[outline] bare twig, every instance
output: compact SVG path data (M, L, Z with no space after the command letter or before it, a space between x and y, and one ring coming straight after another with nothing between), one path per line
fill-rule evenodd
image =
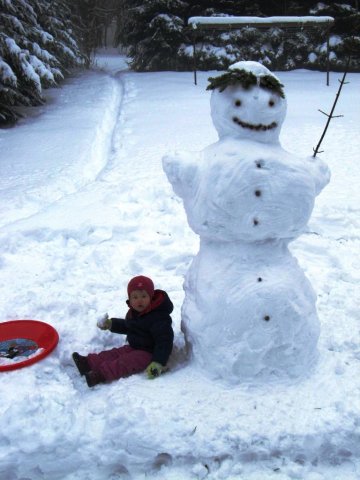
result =
M315 149L313 149L314 152L313 157L315 157L317 153L322 153L322 151L319 151L320 146L324 138L328 128L330 122L332 118L336 118L343 117L343 115L333 115L335 108L341 92L343 85L347 83L345 80L350 62L351 57L349 56L342 79L340 81L339 79L340 85L336 95L330 114L328 114L319 109L319 111L329 118L328 119L323 132L319 141Z

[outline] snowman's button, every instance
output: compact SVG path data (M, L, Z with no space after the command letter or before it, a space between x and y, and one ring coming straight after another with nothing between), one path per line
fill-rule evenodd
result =
M259 220L255 218L254 217L253 222L254 226L257 226L259 224Z
M256 190L255 192L255 196L260 197L261 195L261 190Z
M263 166L263 161L259 160L255 162L257 168L262 168Z
M270 316L269 315L265 315L263 319L266 321L269 321L270 320Z
M262 277L258 277L257 281L260 282L262 282L263 278L262 280Z

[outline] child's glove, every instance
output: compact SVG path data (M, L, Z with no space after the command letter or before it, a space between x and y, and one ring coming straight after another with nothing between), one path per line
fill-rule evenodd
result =
M107 313L106 313L97 320L97 327L103 330L107 330L111 328L112 324L112 322Z
M165 369L166 368L159 363L157 362L151 362L147 368L146 370L148 378L149 379L154 379L160 375Z

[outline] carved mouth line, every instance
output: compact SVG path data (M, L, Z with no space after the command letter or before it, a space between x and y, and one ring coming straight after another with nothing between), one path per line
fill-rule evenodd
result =
M236 117L233 117L233 122L237 124L243 128L246 128L252 130L260 131L264 131L272 129L277 127L277 123L275 122L270 123L272 124L266 125L260 124L256 125L245 122Z

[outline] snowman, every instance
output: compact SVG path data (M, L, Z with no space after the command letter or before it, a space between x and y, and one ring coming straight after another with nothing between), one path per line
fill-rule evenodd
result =
M220 139L200 152L176 152L163 158L163 168L176 194L182 198L190 227L200 236L200 248L189 269L184 284L185 298L182 310L182 327L191 359L213 378L219 378L229 383L249 382L253 383L297 379L309 373L318 358L317 345L320 329L316 309L316 295L309 281L288 248L288 243L303 233L313 209L315 197L329 181L330 175L327 166L317 158L300 158L284 150L279 143L279 133L286 114L286 101L282 83L267 68L257 62L244 61L233 64L223 75L210 79L212 119Z

